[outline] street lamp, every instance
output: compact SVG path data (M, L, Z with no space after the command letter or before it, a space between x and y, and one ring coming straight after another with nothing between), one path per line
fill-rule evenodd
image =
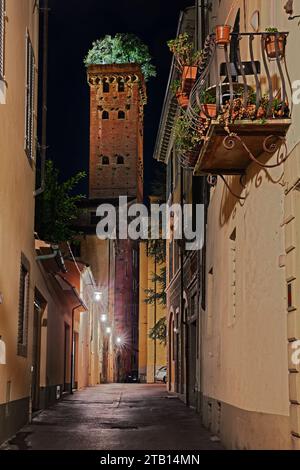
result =
M107 315L108 314L102 314L100 318L100 319L102 323L106 323L108 318Z
M95 291L94 295L94 299L96 302L100 302L102 299L102 292L98 291Z
M122 343L122 338L121 337L117 337L116 341L117 345L121 345Z
M112 332L112 331L111 327L107 327L106 329L106 333L110 335Z

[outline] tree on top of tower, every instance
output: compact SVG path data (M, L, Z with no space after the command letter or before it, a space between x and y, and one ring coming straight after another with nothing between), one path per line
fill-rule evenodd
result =
M114 36L108 35L103 38L95 41L84 60L86 67L91 65L114 64L118 64L135 63L140 65L143 74L146 81L150 78L156 76L156 68L151 62L152 59L149 50L148 46L143 43L138 37L133 34L123 33L119 33Z

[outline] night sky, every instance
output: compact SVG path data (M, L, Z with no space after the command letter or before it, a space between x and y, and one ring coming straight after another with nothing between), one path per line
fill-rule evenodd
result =
M48 158L52 158L61 171L61 177L66 178L81 170L88 172L89 152L89 89L86 78L86 71L83 60L93 41L107 34L113 35L119 32L127 32L136 34L148 45L157 69L157 77L148 81L148 104L145 109L145 136L144 155L146 180L145 184L147 193L156 164L153 159L153 151L172 58L166 44L167 40L172 39L176 34L180 11L195 3L191 0L49 0L50 13L49 18L48 125ZM88 193L88 179L79 190Z

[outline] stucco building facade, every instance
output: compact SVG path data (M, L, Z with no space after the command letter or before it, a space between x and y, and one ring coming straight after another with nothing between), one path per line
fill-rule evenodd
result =
M0 218L1 222L0 255L2 266L0 274L0 327L1 347L0 370L0 443L12 436L32 418L33 413L52 404L74 389L99 383L98 326L94 320L99 317L98 306L86 289L86 266L76 267L69 250L40 240L35 232L36 172L40 157L37 133L37 121L39 117L38 97L40 12L37 1L1 0L0 5L0 147L1 161ZM84 374L91 369L91 354L93 353L95 366L87 378ZM89 334L95 330L94 339ZM63 251L67 261L63 260Z
M168 88L154 157L169 165L171 202L181 197L181 204L188 200L184 179L192 178L196 186L192 196L194 201L205 205L205 245L200 253L188 255L197 258L198 283L195 304L191 298L192 287L186 286L185 261L185 250L171 251L168 262L169 279L168 296L169 387L198 409L204 424L221 439L228 449L299 449L299 366L293 363L292 356L299 338L297 292L298 267L297 218L299 174L298 167L298 143L299 105L293 105L292 94L287 82L287 92L291 113L287 135L287 160L278 165L277 155L270 156L264 153L261 163L274 168L260 166L254 161L248 164L241 183L238 176L229 176L215 165L208 166L217 159L218 147L205 146L194 168L187 170L179 166L171 128L179 109L176 98ZM269 27L277 27L279 31L289 32L286 49L286 62L291 82L297 80L299 73L295 47L289 47L297 42L299 33L297 22L289 20L282 1L221 1L212 3L212 10L207 9L206 2L197 2L193 17L190 9L185 11L180 20L179 32L188 31L192 36L188 18L196 31L195 43L199 49L205 46L207 35L214 32L217 25L224 24L226 17L235 34L248 34L240 36L242 60L251 60L250 53L243 41L247 35L254 34L252 41ZM269 81L263 67L270 67L270 82L278 97L283 96L284 90L276 62L267 60L264 64L260 43L253 46L253 54L260 69L259 76L266 89ZM219 85L214 71L219 69L224 81L230 77L222 49L216 48L216 62L211 62L210 75L204 75L209 68L205 65L199 72L207 86ZM186 315L196 319L196 340L186 348ZM251 135L259 142L259 133L269 125L263 122ZM194 401L190 400L189 384L194 378ZM194 94L201 83L199 79L190 97L190 111ZM255 74L249 69L245 78L250 83ZM235 146L235 156L242 155L244 148ZM243 83L243 73L236 73L237 82ZM230 58L234 63L234 50L230 48ZM173 67L169 86L176 74ZM184 373L186 380L182 380L182 370L195 371ZM219 175L207 181L207 175ZM177 283L174 289L170 277ZM209 138L212 143L214 138L211 133Z

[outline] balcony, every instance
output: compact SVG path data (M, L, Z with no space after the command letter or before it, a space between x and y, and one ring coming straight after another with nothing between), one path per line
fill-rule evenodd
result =
M201 136L201 144L198 155L192 166L195 175L211 174L218 175L244 175L250 163L254 162L259 166L267 168L282 165L287 157L285 138L291 123L291 110L289 104L287 87L290 83L285 57L288 33L282 32L264 33L232 33L229 43L220 47L217 43L215 34L210 35L206 41L199 77L191 91L189 103L185 116L192 132L198 132ZM268 160L277 152L277 160L268 166Z

